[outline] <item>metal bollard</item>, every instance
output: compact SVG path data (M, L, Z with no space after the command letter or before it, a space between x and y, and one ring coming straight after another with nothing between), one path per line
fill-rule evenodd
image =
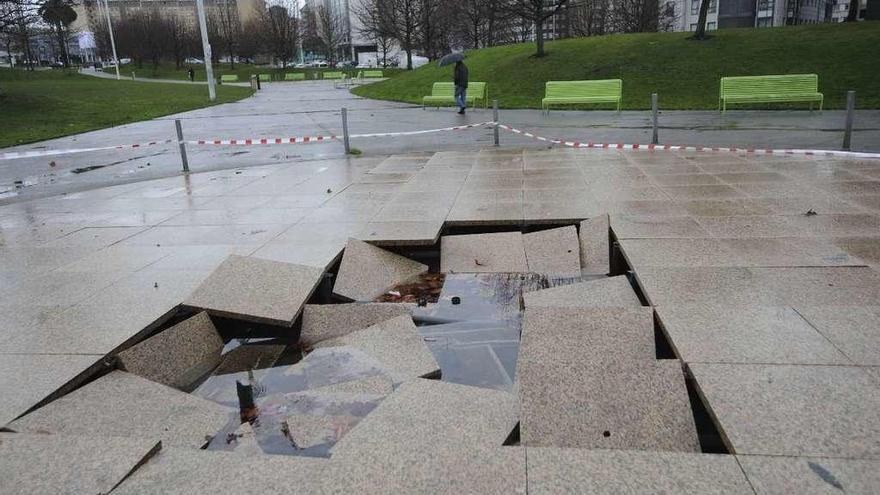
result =
M182 168L184 173L189 173L189 168L186 147L183 136L182 125L180 120L176 118L175 123L176 131L182 163Z
M855 91L851 90L847 92L847 105L846 112L845 129L842 147L843 151L851 151L851 144L852 130L854 121Z
M658 94L653 92L651 96L652 114L652 144L656 145L659 144L658 125Z
M494 98L493 103L493 120L495 124L494 127L494 145L499 147L500 142L499 129L498 125L499 121L498 100Z
M342 116L343 134L343 138L345 153L349 154L350 152L349 131L348 126L348 119L347 108L342 108Z
M135 78L135 73L133 70L131 73L131 77L132 81L135 81L136 77Z

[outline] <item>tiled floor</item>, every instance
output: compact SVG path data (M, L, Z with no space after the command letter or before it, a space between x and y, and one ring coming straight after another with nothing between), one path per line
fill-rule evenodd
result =
M100 361L178 305L231 253L326 268L338 259L350 236L378 244L435 244L443 228L479 225L570 224L609 213L610 225L646 299L655 306L672 348L686 365L729 451L736 454L864 458L876 469L880 450L880 382L876 307L880 302L880 161L609 150L488 150L477 152L444 152L377 159L337 159L214 172L136 183L0 207L0 393L15 397L0 404L0 426L7 424ZM597 460L572 457L572 465L589 466Z

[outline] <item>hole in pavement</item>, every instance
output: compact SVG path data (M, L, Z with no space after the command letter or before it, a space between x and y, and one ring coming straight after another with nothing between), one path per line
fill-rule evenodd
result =
M659 318L655 310L653 313L655 345L656 358L659 359L677 359L677 357Z
M719 429L702 398L698 391L696 383L689 371L685 370L685 377L686 386L701 449L702 453L723 454L731 454L723 440Z

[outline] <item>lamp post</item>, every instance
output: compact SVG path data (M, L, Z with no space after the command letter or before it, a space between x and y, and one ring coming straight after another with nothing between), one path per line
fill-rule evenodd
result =
M116 49L115 42L109 9L109 5L108 0L104 0L104 4L106 17L107 21L109 34L112 50L113 57L115 66L116 77L117 81L121 79L120 73L119 62Z
M214 80L212 62L212 52L208 37L205 11L204 4L204 0L197 0L197 10L203 47L204 61L208 86L209 98L212 102L216 100L215 82Z

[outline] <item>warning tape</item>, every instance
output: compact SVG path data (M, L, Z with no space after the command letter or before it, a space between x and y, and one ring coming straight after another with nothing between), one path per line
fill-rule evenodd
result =
M360 134L349 135L350 138L362 138L385 137L408 136L450 131L454 131L487 126L494 126L495 122L490 121L486 122L450 127L425 130L400 132L384 133Z
M665 151L719 152L739 153L761 155L794 155L817 156L828 156L854 158L880 159L880 153L853 152L847 151L804 149L770 149L723 147L714 147L671 145L607 143L582 142L548 138L502 124L498 124L499 128L521 135L541 141L581 149L607 149L630 150Z
M239 139L217 140L197 140L185 141L186 144L199 145L270 145L293 144L299 144L321 142L328 140L336 140L337 136L322 136L317 136L290 137L284 138L251 138Z
M154 141L134 144L87 148L73 149L43 150L35 151L13 152L4 153L0 154L0 160L5 160L59 155L121 149L133 149L165 144L176 143L176 140L166 140L162 141Z

